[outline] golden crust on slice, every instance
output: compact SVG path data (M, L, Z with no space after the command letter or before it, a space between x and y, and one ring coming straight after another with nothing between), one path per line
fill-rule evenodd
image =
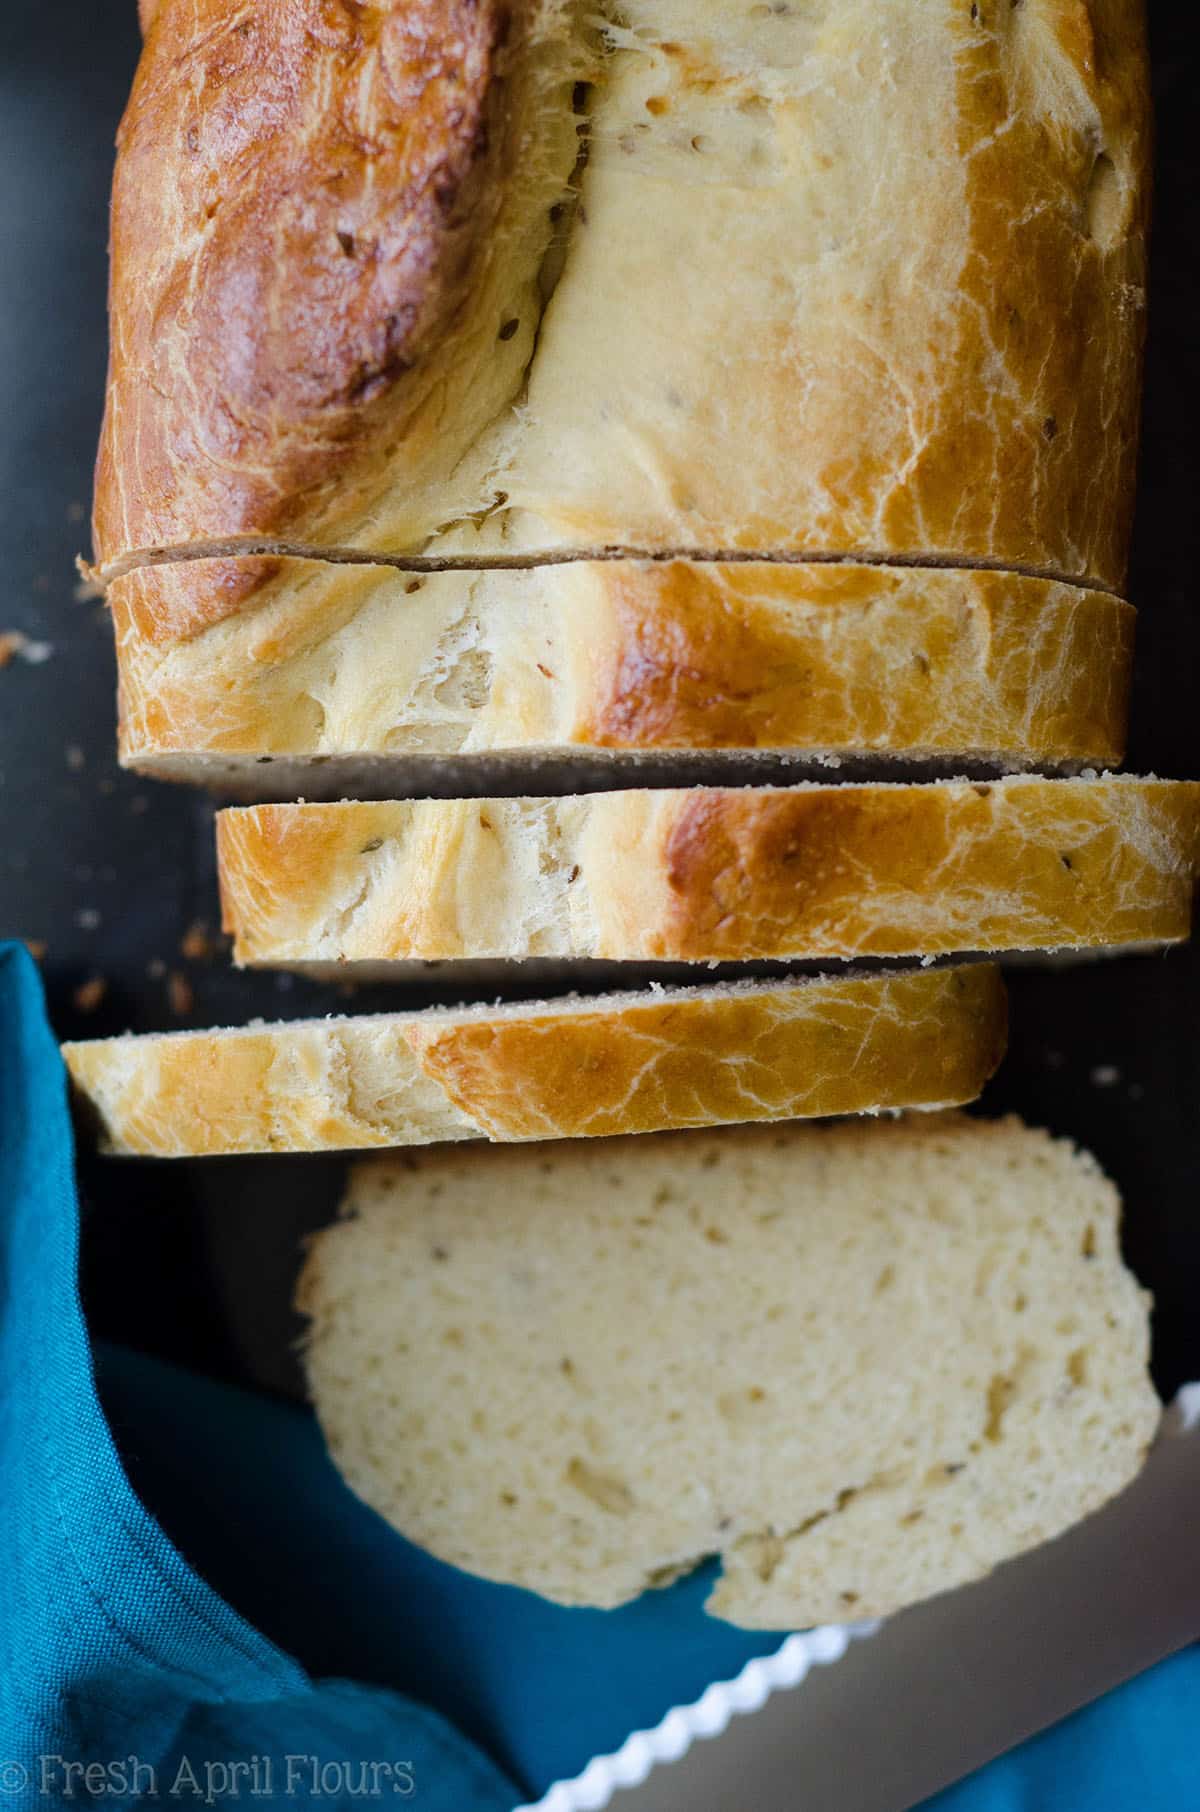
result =
M370 565L242 558L144 567L115 582L108 590L119 651L122 759L136 767L170 760L185 777L204 778L203 757L223 757L255 778L255 757L543 756L662 751L799 750L1113 765L1122 754L1135 612L1113 597L1043 580L983 571L786 562L576 562L521 571L407 573ZM195 607L228 599L223 622L198 631ZM238 610L246 586L259 586L256 608Z
M1095 779L1012 778L997 782L639 790L563 797L266 805L224 811L217 820L223 920L240 964L329 966L434 960L542 958L694 962L931 956L974 951L1086 949L1172 942L1188 937L1200 846L1200 784L1111 776Z
M992 966L597 997L496 1007L408 1013L91 1041L63 1047L70 1076L108 1151L162 1157L396 1146L485 1137L496 1141L588 1137L723 1123L953 1105L975 1098L1003 1055L1006 1029L1004 987Z

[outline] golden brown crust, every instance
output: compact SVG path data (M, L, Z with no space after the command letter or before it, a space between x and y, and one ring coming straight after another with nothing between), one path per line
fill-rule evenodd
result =
M1041 580L994 572L840 564L708 565L678 561L655 566L616 562L603 576L614 624L579 741L609 748L821 747L1025 750L1046 759L1121 759L1135 613L1116 599Z
M661 922L648 939L654 954L691 959L782 956L945 954L953 951L1101 947L1183 939L1189 936L1200 840L1200 785L1123 779L1047 781L1019 778L998 783L818 788L800 791L706 791L684 796L662 842Z
M1115 765L1122 757L1135 612L1113 597L1047 581L990 572L812 563L586 562L541 569L418 577L379 566L244 558L143 567L109 587L120 664L123 756L133 766L163 756L253 757L669 750L851 750ZM214 600L226 622L197 634ZM246 588L258 585L258 609L239 611Z
M931 956L976 951L1107 948L1175 941L1188 937L1200 845L1200 785L1111 777L1097 780L1010 779L1003 781L610 792L564 799L266 805L219 814L218 845L224 927L234 934L236 961L262 965L531 958L693 962Z
M280 556L262 555L215 559L175 561L139 566L107 587L105 595L113 614L119 647L128 646L135 655L144 651L146 655L201 635L203 631L241 613L252 598L257 605L267 601L269 583L285 574L294 563Z
M1142 0L1049 0L1021 9L1004 0L980 0L961 67L962 89L975 103L961 114L960 151L973 168L971 252L963 271L963 311L977 311L966 395L973 399L956 423L950 414L919 463L896 533L919 534L929 501L941 521L962 520L963 507L995 549L1040 546L1047 562L1118 587L1124 583L1133 511L1146 303L1146 258L1150 192L1149 76ZM1023 32L1056 40L1064 61L1047 59L1049 81L1077 84L1094 113L1094 130L1074 133L1043 113L1021 65ZM1006 376L1003 387L993 382L997 361Z
M1142 0L994 0L794 7L756 27L714 4L703 46L655 45L654 8L633 3L648 43L644 71L618 57L583 183L588 230L577 235L529 376L528 430L500 477L526 538L566 545L894 553L988 559L1121 587L1125 570L1139 402L1149 172L1148 93ZM680 262L692 272L685 316L678 308ZM773 57L803 72L789 83Z
M438 537L524 549L894 554L986 562L1121 587L1132 499L1145 283L1148 107L1142 0L853 1L762 14L699 0L681 32L652 0L627 0L594 85L581 207L558 226L546 217L566 184L575 129L566 70L587 71L596 52L591 9L548 6L508 37L502 0L352 8L342 0L277 0L254 11L162 0L123 129L113 211L113 370L96 502L101 559L161 543L287 536L293 545L408 551ZM528 139L553 136L552 181L532 183ZM555 235L565 238L557 287L532 280ZM375 97L365 125L358 104L367 74Z
M120 130L112 209L111 353L107 406L96 477L95 542L101 562L133 549L212 536L279 534L398 424L423 361L454 324L499 203L505 147L505 72L517 31L518 0L416 0L364 7L345 0L275 0L231 7L226 0L160 0Z
M897 1093L921 1103L954 1100L977 1089L998 1063L1005 1043L998 972L973 968L952 972L951 990L933 1012L920 976L887 978L886 999L864 1014L861 1001L836 996L836 983L826 984L825 1009L810 1021L798 1046L795 1021L748 997L729 996L717 1014L709 1003L677 997L627 1011L620 1039L603 1013L579 1015L554 1027L516 1022L500 1028L469 1024L440 1033L431 1028L414 1035L424 1068L491 1138L516 1140L605 1135L765 1119L821 1116L866 1110Z
M129 1155L179 1156L281 1150L326 1150L392 1146L485 1136L500 1140L585 1136L889 1108L947 1106L975 1098L1001 1057L1005 1040L1005 998L997 970L979 964L966 969L889 974L802 983L620 996L455 1013L301 1022L238 1031L102 1040L64 1046L68 1072L107 1149Z

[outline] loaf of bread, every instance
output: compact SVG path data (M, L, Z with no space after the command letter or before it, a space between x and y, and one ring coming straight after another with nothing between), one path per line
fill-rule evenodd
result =
M110 369L95 491L94 554L116 629L124 763L263 797L362 795L359 803L268 805L220 819L221 887L239 962L367 970L418 961L679 964L1161 944L1186 936L1200 837L1200 788L1094 775L1123 757L1134 612L1122 598L1132 502L1145 279L1148 113L1142 0L845 0L732 7L723 0L138 1L146 44L120 134L113 196ZM63 1047L80 1105L111 1152L163 1156L607 1138L605 1146L395 1157L356 1174L348 1222L321 1236L301 1282L317 1411L350 1483L411 1536L456 1563L572 1603L612 1605L721 1553L715 1612L760 1627L874 1615L971 1577L1082 1516L1132 1476L1154 1426L1144 1299L1119 1263L1116 1196L1090 1160L1022 1127L923 1114L892 1126L731 1130L731 1123L944 1108L974 1099L1003 1052L1006 1004L996 969L978 965L768 980L95 1041ZM702 787L797 762L854 766L848 786ZM915 783L920 775L1034 767L1086 777Z
M247 13L215 0L160 0L119 135L112 215L111 362L96 493L96 555L109 573L149 549L262 543L412 552L423 548L864 553L976 560L1121 586L1132 497L1144 283L1148 114L1140 0L833 0L818 7L730 7L725 1L417 0L331 10L319 0L270 0Z
M1093 949L1164 944L1188 937L1200 851L1200 784L1108 776L1094 779L1009 778L1003 781L626 791L564 797L260 805L219 814L218 843L224 923L239 963L329 969L431 960L538 959L694 962L932 956L973 951Z
M1123 755L1134 610L1111 595L1009 573L824 563L580 561L522 569L417 574L371 565L243 558L142 566L108 588L119 652L122 760L146 772L267 796L493 790L548 789L558 768L565 786L652 758L681 782L714 755L746 761L785 753L826 760L854 751L891 759L982 761L998 766L1118 763ZM237 596L251 570L257 577L256 605L204 626L210 600Z
M988 1122L954 1115L827 1127L748 1128L522 1151L436 1152L373 1160L354 1170L344 1220L316 1238L297 1296L311 1323L305 1358L313 1400L334 1460L354 1490L407 1536L454 1565L573 1604L615 1606L718 1553L724 1569L707 1608L740 1625L782 1629L878 1616L976 1577L1093 1511L1134 1477L1155 1429L1159 1408L1147 1375L1148 1299L1120 1263L1117 1195L1092 1158L1012 1120Z
M620 994L498 1006L434 1010L88 1041L63 1046L68 1071L105 1147L115 1153L161 1157L398 1146L477 1138L512 1141L611 1135L722 1123L956 1105L976 1097L1002 1056L1006 1031L1004 990L994 967L972 964L964 968Z

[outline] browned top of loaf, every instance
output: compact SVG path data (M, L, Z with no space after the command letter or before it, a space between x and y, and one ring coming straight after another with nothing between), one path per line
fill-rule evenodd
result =
M475 253L489 231L498 197L506 66L521 0L406 0L364 5L352 0L158 0L142 4L145 45L119 135L112 205L109 389L96 475L95 539L102 560L145 541L185 540L206 532L283 533L312 488L328 485L386 428L397 390L447 332L468 290Z
M606 122L617 101L600 83L590 183L613 203L614 229L581 209L561 285L531 356L528 421L494 470L511 520L554 546L901 554L1026 567L1119 587L1124 577L1136 439L1147 201L1148 127L1142 0L930 0L884 23L844 2L822 11L819 63L787 81L789 180L777 202L827 224L829 244L812 268L833 271L818 299L796 311L749 281L758 256L722 260L721 232L682 234L692 306L677 310L679 270L653 246L628 278L631 226ZM477 270L494 249L524 130L516 78L537 57L523 0L261 0L157 0L121 137L113 206L110 389L97 476L95 536L101 562L153 545L253 537L334 544L328 503L357 486L388 508L368 525L338 519L355 544L388 548L409 406L436 359L454 354ZM850 77L855 33L931 35L954 67L942 125L926 156L912 87L880 92L874 117ZM861 187L821 177L840 162L802 131L805 81L824 92L859 179L906 162L896 190L902 228L853 241ZM719 9L697 3L693 46L659 38L653 13L630 30L685 117L714 84L701 55ZM655 339L679 320L679 373L697 382L675 415L637 370L612 370L644 316L643 350L656 373ZM447 499L434 487L422 533L493 503L496 492ZM262 583L246 568L243 594L197 597L191 615L199 627L242 607ZM591 427L610 395L638 456ZM674 127L639 104L639 124L666 155ZM565 9L553 31L581 36L591 9ZM670 206L685 217L699 191L675 181ZM936 246L953 239L952 269L940 269ZM557 87L540 104L565 105Z

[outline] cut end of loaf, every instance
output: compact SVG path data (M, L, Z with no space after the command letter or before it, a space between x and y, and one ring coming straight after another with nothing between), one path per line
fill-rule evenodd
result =
M825 1127L748 1128L528 1152L433 1153L373 1162L354 1171L343 1220L312 1246L297 1299L311 1321L306 1360L314 1402L335 1460L356 1492L408 1536L454 1564L570 1604L614 1606L718 1553L724 1569L708 1608L744 1626L785 1629L878 1616L980 1575L1095 1510L1137 1473L1160 1410L1147 1376L1148 1300L1119 1261L1117 1194L1089 1156L1017 1123L950 1116Z

